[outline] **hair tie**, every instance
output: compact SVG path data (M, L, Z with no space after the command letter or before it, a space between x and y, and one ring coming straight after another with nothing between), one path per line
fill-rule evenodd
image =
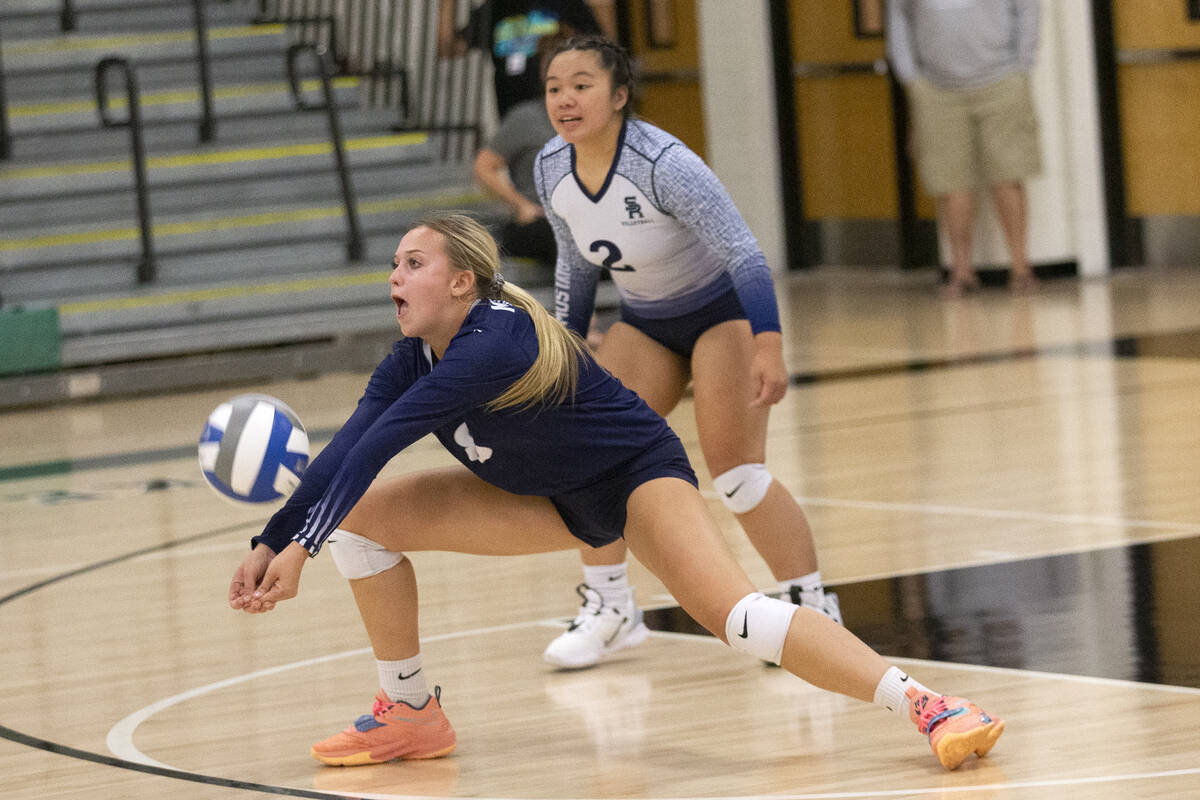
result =
M491 282L491 290L490 294L493 299L501 299L504 285L506 284L506 280L500 271L496 271Z

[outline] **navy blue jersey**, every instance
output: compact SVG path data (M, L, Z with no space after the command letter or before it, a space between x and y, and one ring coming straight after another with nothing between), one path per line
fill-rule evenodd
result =
M628 469L635 462L645 465L647 454L661 449L667 460L683 450L667 423L637 396L586 355L582 357L575 397L558 404L492 411L485 407L529 370L539 350L530 315L506 302L480 301L475 304L440 360L435 360L427 344L416 338L401 339L375 370L355 412L307 468L299 486L256 539L278 552L294 539L314 555L392 457L430 432L464 465L487 482L512 493L550 497L575 494Z

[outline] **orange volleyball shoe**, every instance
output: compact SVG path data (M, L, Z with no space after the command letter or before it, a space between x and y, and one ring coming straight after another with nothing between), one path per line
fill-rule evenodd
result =
M963 698L920 692L914 687L907 691L910 718L917 726L919 732L927 735L934 754L946 769L955 770L972 752L981 758L990 751L1004 730L1004 722L989 715L973 703Z
M377 695L371 713L362 715L349 727L337 734L313 745L310 754L319 761L333 766L353 766L382 763L394 759L426 759L445 756L456 747L456 735L440 704L440 687L435 687L434 693L421 708L416 708L404 701L391 701L381 689Z

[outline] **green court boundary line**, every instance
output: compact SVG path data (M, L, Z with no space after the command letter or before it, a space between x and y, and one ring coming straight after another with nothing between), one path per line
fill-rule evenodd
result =
M804 386L819 382L850 380L888 375L975 366L1047 356L1075 355L1080 356L1107 355L1114 358L1120 357L1116 342L1099 342L1051 347L1041 351L1023 349L970 356L956 359L916 359L898 363L830 370L821 372L793 373L789 379L789 387ZM36 477L66 474L74 472L155 462L183 457L194 454L194 446L177 447L109 455L72 460L66 459L6 467L0 467L0 483ZM331 439L338 429L325 429L309 433L311 439Z

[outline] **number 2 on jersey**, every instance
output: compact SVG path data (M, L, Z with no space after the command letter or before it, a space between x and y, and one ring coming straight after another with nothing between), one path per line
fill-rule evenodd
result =
M602 262L602 266L612 271L635 271L634 267L627 265L616 265L618 261L622 258L621 252L617 245L607 240L596 240L589 245L589 250L594 253L598 252L602 249L606 250L608 254Z

